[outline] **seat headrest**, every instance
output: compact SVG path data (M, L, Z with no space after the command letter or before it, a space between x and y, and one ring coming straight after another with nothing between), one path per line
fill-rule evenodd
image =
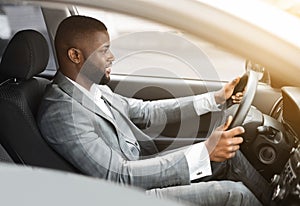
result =
M3 54L0 66L0 76L5 80L13 78L22 79L28 79L42 72L46 67L48 63L49 57L49 50L48 45L46 40L42 34L36 31L32 30L23 30L16 33L9 43L6 49Z

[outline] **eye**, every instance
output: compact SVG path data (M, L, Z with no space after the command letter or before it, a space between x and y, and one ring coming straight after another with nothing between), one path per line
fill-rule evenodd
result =
M107 47L105 47L101 49L100 48L99 53L104 54L106 54L108 52L109 48Z
M102 52L104 53L102 54L106 54L109 49L110 48L106 48L105 49L104 48Z

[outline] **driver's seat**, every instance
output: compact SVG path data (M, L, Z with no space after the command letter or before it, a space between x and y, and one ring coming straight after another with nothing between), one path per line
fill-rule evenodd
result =
M9 43L3 55L0 67L0 76L3 81L0 85L0 143L5 149L14 162L21 164L37 166L50 168L74 172L78 171L66 161L49 146L42 137L36 123L35 118L38 108L46 86L50 81L43 78L33 77L43 71L47 65L49 57L48 45L43 35L36 31L32 30L24 30L15 34Z

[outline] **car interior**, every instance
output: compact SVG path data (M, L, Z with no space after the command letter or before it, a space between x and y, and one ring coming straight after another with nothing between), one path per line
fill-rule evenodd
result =
M12 160L16 163L28 165L44 167L74 172L76 169L72 166L49 147L42 137L36 123L35 118L38 109L39 103L43 95L46 85L50 83L49 79L33 77L44 70L48 62L49 54L48 45L43 35L36 31L32 30L24 30L15 34L9 43L2 57L0 68L0 74L3 79L0 88L0 101L2 117L0 121L2 126L1 133L1 143L8 153ZM14 59L18 56L18 62ZM18 122L15 122L17 118Z
M43 167L76 173L81 173L51 148L42 137L35 120L38 107L46 87L51 81L52 75L44 72L49 60L49 50L51 46L42 33L31 29L23 29L15 34L10 40L2 56L0 66L0 122L1 126L0 135L0 161L14 163L23 165ZM300 131L297 124L300 120L299 106L300 98L300 89L296 87L270 88L263 84L256 83L251 95L246 94L244 98L248 104L235 105L226 110L225 116L232 115L238 120L237 126L242 124L246 131L243 137L245 142L241 149L247 158L266 179L275 186L274 197L280 203L289 205L300 200L299 174L300 150ZM127 76L125 80L116 74L108 86L122 95L149 100L172 98L180 96L198 94L218 89L222 84L213 82L188 81L189 91L182 88L183 80L162 80L157 77L148 78L146 82L137 76ZM224 111L205 114L199 118L177 123L168 124L161 130L160 135L154 139L160 151L172 149L204 140L215 127L211 122L218 122ZM251 73L245 70L248 79L244 86L248 88L253 85ZM49 15L45 15L45 19L50 18L51 8L42 10ZM61 12L53 12L52 15L60 16ZM49 31L53 39L53 31ZM122 86L125 81L128 86ZM174 90L179 91L174 96ZM151 135L151 131L144 131ZM269 99L263 102L262 98ZM188 138L195 135L197 138Z

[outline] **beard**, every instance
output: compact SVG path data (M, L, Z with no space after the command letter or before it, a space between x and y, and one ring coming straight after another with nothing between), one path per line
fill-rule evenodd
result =
M108 77L105 75L104 74L99 83L101 85L107 85L110 81L110 77Z
M88 60L88 61L85 62L80 71L80 75L82 75L86 79L91 82L94 83L102 85L105 85L109 83L110 79L110 78L107 74L106 76L105 68L100 68L92 62Z

